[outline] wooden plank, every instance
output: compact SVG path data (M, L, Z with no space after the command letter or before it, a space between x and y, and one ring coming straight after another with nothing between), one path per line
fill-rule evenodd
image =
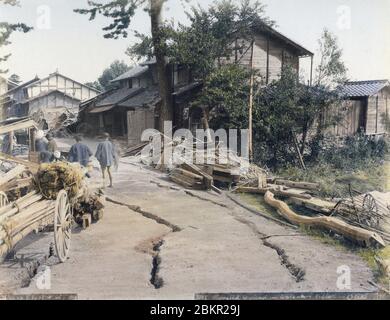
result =
M24 166L34 173L39 169L39 164L28 161L21 159L9 155L3 154L5 153L0 153L0 160L3 161L19 164Z
M318 183L300 182L286 180L280 179L276 179L274 183L277 185L281 185L289 187L303 189L314 190L318 190L320 189L320 185Z
M264 194L269 191L273 192L275 195L283 197L293 197L305 199L311 199L312 197L311 195L305 194L298 194L287 191L278 190L271 188L264 188L244 187L240 187L235 190L235 191L239 193L247 193L260 194Z
M23 173L26 169L23 165L19 165L17 166L6 173L4 175L0 176L0 186L7 183L18 176Z
M213 184L213 177L209 175L201 170L195 165L188 163L184 163L180 166L184 169L194 173L200 175L204 178L204 182L207 189L211 189L211 188Z
M0 134L4 134L10 132L19 130L28 129L33 127L37 129L38 127L37 123L35 121L31 120L25 120L21 121L6 125L2 125L0 128Z
M316 212L322 213L325 214L329 214L333 211L332 210L336 205L336 203L331 202L320 199L319 198L305 199L294 197L290 197L287 202L307 208Z

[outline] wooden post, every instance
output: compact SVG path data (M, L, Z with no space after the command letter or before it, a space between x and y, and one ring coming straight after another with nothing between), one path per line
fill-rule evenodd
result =
M9 134L9 145L10 155L13 155L14 141L14 131L10 131Z
M311 60L310 75L310 86L312 86L313 74L313 55L311 56Z
M253 40L251 46L251 53L250 66L251 72L250 83L250 87L249 108L249 129L248 127L249 133L248 141L249 147L248 145L249 155L249 161L252 162L253 160L253 108L253 101L254 81L254 50L255 40Z
M270 60L269 58L270 48L270 44L269 37L267 37L267 47L266 64L266 85L270 84L269 83L270 74L269 69Z

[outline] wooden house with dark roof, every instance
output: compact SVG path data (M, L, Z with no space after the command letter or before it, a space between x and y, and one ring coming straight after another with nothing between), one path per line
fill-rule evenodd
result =
M80 108L79 120L89 134L94 135L104 131L108 132L114 137L122 137L128 140L129 145L137 144L140 140L143 130L157 127L158 118L157 109L161 100L159 96L156 63L156 59L150 59L126 72L112 81L117 85L116 89L104 93L94 98L81 103ZM249 43L239 39L233 44L234 53L231 59L219 62L226 63L238 63L249 68L253 67L259 71L263 85L267 85L280 77L283 67L289 64L299 75L300 58L313 58L313 53L294 41L290 39L273 28L263 25L255 29L256 35L254 41ZM173 92L172 99L174 110L173 126L175 130L182 128L187 128L193 131L202 127L203 110L199 107L190 107L190 103L195 95L201 90L202 83L193 78L192 72L187 66L169 64L168 70L171 74Z
M384 135L390 133L390 84L389 80L374 80L370 81L361 81L347 82L339 89L345 100L341 112L342 120L336 125L329 130L333 135L342 137L354 135L358 132L362 132L367 135Z

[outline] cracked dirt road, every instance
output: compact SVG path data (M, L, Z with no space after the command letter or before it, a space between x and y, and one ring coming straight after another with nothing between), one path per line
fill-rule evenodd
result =
M14 291L18 293L77 293L80 299L193 299L195 293L260 292L337 291L337 267L347 265L351 269L352 291L374 291L367 281L373 279L372 272L361 258L347 251L324 244L292 228L277 224L254 214L238 206L226 197L203 192L192 191L188 193L163 178L160 173L123 162L115 176L115 189L106 189L109 199L103 220L84 231L73 234L70 260L61 265L51 258L47 262L51 267L51 290L36 289L34 278L27 287ZM47 236L40 240L45 245L40 245L42 253L47 252L51 237ZM32 243L20 250L28 255ZM0 275L6 271L6 264L0 268Z

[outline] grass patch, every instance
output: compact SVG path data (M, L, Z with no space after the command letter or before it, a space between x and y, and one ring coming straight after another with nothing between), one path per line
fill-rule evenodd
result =
M292 166L279 170L276 175L290 180L299 181L303 181L319 183L321 188L319 195L323 197L336 198L341 198L349 195L348 187L349 183L356 190L362 193L370 192L375 190L384 192L389 186L390 182L386 177L385 170L389 172L390 176L390 164L386 162L368 161L366 164L358 169L348 170L338 169L327 163L319 163L308 167L307 170Z

